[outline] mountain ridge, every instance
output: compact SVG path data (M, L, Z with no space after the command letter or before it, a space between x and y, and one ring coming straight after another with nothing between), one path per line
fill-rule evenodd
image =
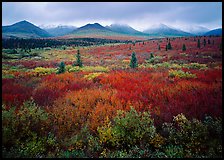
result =
M44 38L51 37L51 35L49 33L42 29L29 22L25 20L21 21L11 25L5 26L2 27L2 31L3 37L21 37L25 38L29 37L38 38Z
M3 38L17 38L15 37L24 38L42 38L55 37L55 38L63 36L72 37L87 37L89 36L90 38L96 36L98 37L103 36L101 37L110 36L127 36L142 37L146 38L155 37L190 36L197 36L200 34L195 34L184 31L164 24L154 25L150 28L147 29L142 32L135 29L128 25L124 24L112 24L109 26L105 26L105 27L98 23L89 24L91 23L89 23L83 26L79 27L66 26L61 25L54 28L41 28L25 20L18 22L11 25L5 26L2 27L2 30ZM218 27L218 30L212 32L212 34L219 35L222 35L222 29ZM199 35L209 35L211 30L209 30L210 31ZM198 31L202 30L206 30L207 29L202 27L200 28L199 26ZM193 30L197 30L197 28L195 29ZM218 32L218 34L217 33L213 32Z
M204 34L206 36L221 36L222 34L222 28L216 28L218 29L214 29L209 31Z
M159 25L155 25L143 31L143 33L148 33L149 35L162 36L193 36L193 34L186 32L183 31L179 29L175 29L173 26L172 28L164 24L157 24Z

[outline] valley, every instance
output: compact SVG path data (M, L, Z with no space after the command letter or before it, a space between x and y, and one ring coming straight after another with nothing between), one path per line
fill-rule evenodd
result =
M117 40L98 38L56 39L3 39L2 62L2 95L3 107L4 145L3 152L6 157L28 157L32 156L57 157L119 157L120 152L126 157L135 157L135 149L142 151L136 156L145 157L159 157L158 151L162 157L166 157L170 145L178 145L184 151L178 151L178 157L194 157L199 155L208 157L221 156L221 151L217 149L213 153L207 150L216 148L206 142L211 141L215 138L218 142L213 142L215 146L221 146L220 139L222 134L216 129L221 125L222 103L222 37L216 36L196 36L194 37L173 37L139 40L130 38L125 40ZM136 68L130 67L134 52L137 60ZM187 138L188 130L195 132L199 136L190 135L191 142ZM191 155L187 155L185 151L189 150L186 145L192 145ZM23 142L24 135L35 139ZM27 150L22 151L18 150L23 143ZM196 139L205 137L208 139L199 139L199 144L194 146ZM167 137L166 132L170 129L176 130L176 135L169 131ZM183 128L180 130L168 125L177 125ZM211 131L215 132L217 138L209 136ZM39 146L34 150L30 150L30 146L36 146L38 142ZM6 138L9 131L14 137ZM172 138L179 138L177 143ZM79 62L76 56L80 53ZM203 148L202 152L194 151ZM180 138L179 134L187 139ZM146 128L140 128L143 124ZM20 133L24 130L28 133ZM201 132L200 129L207 129Z
M222 117L223 113L222 100L222 80L223 76L222 69L223 38L222 29L222 2L37 2L2 2L2 137L2 158L165 158L208 158L223 159L223 136Z

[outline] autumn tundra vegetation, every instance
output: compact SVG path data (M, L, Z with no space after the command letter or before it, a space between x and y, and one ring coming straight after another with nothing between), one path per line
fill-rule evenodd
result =
M80 157L115 158L123 157L138 158L221 158L222 154L222 37L212 36L198 36L196 37L173 37L134 41L90 39L70 40L64 40L10 39L3 40L2 59L2 149L3 157L18 157L22 158L33 157L40 158L47 157L76 158Z

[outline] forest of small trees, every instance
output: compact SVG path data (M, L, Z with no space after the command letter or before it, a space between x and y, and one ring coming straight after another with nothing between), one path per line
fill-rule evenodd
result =
M2 47L6 49L12 49L16 48L31 49L38 48L51 47L53 48L63 46L63 45L70 46L83 46L98 45L108 43L126 43L129 41L115 40L109 39L91 38L83 38L65 39L21 39L17 38L13 39L12 38L8 39L2 39Z

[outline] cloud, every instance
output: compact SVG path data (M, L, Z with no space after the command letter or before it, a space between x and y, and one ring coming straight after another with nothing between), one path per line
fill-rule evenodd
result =
M173 26L200 25L204 26L211 29L223 26L222 25L222 2L3 2L2 21L3 25L9 25L22 20L27 20L37 25L43 25L61 24L79 26L85 25L87 23L92 23L97 22L103 25L109 25L112 23L122 23L127 24L139 30L143 30L156 23L164 23Z

